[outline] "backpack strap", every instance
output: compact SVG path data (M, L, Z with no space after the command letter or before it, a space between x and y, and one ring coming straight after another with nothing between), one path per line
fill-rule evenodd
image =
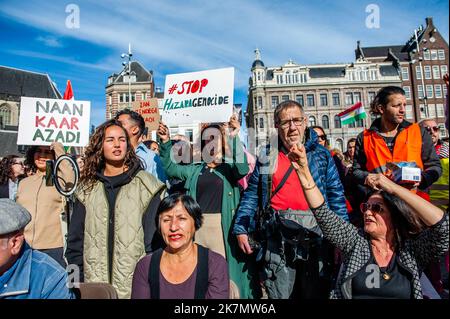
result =
M159 282L160 268L160 263L163 251L162 249L157 249L152 255L149 269L148 278L150 289L151 295L151 299L160 299L160 286Z
M205 299L206 293L208 288L209 278L208 262L209 256L209 250L201 245L197 245L198 249L198 257L197 268L195 288L195 292L194 299Z

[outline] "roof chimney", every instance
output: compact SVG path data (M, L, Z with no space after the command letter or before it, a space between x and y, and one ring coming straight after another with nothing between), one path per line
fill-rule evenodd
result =
M433 26L433 18L431 17L427 17L426 20L426 26L429 27Z

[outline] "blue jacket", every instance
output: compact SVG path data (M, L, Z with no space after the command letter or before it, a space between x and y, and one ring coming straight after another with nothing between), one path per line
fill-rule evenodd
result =
M161 182L166 183L167 179L160 157L153 151L148 148L142 143L140 143L135 150L136 154L141 160L142 165L144 170L148 172L161 181Z
M10 269L0 276L0 298L11 299L74 299L75 297L71 290L67 286L67 275L64 269L52 258L46 254L32 249L25 241L20 256Z
M343 188L336 167L329 151L318 143L318 137L314 130L307 128L305 132L306 141L305 146L307 154L308 163L312 176L330 208L339 216L344 220L348 222L348 217ZM255 230L255 217L257 210L267 206L269 198L268 189L271 189L271 166L278 156L278 150L271 150L268 146L258 157L255 169L249 180L248 187L245 191L241 199L240 205L236 215L233 231L234 235L247 233Z

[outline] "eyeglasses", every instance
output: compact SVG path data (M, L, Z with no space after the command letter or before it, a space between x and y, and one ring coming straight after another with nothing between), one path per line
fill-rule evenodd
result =
M439 131L439 127L437 126L432 127L428 126L425 127L428 132L435 131L433 132L437 132Z
M326 135L319 135L318 138L324 141L328 138L327 137Z
M281 128L285 129L290 127L291 123L292 122L293 122L295 126L299 127L300 126L304 123L304 117L299 117L301 118L297 118L286 120L280 120L279 125Z
M384 210L383 206L377 203L372 204L368 203L361 203L360 208L361 212L364 213L368 210L371 210L372 212L379 213L383 212Z

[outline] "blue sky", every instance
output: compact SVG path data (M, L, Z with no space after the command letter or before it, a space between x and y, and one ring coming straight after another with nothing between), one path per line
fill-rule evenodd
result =
M330 0L314 1L298 0L294 1L208 0L180 1L162 0L140 1L126 0L88 1L20 1L0 0L0 32L2 45L0 49L0 65L14 67L49 74L62 94L67 80L72 80L76 100L90 100L93 104L91 123L98 126L105 118L105 86L108 75L122 69L120 54L126 51L131 41L135 59L154 72L156 86L163 88L166 74L196 71L233 66L236 70L234 101L246 106L249 75L255 47L259 48L266 67L284 64L290 59L302 64L345 62L353 61L356 41L361 40L363 46L375 46L395 44L403 44L420 24L425 24L425 17L432 16L437 27L448 43L449 31L449 1L382 1ZM66 28L66 5L73 3L80 9L80 28ZM366 7L370 4L376 4L380 10L380 28L366 28Z

